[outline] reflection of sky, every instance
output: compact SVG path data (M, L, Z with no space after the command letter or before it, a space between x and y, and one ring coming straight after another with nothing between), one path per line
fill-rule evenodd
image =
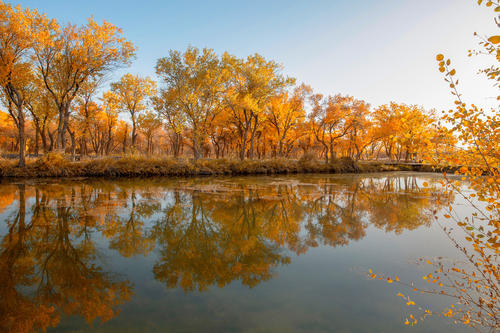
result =
M427 0L411 1L392 0L370 1L366 0L352 1L328 0L296 1L285 0L231 1L154 1L106 0L70 1L8 0L25 6L37 7L43 12L62 21L83 22L85 17L93 15L98 19L105 19L123 28L126 36L139 47L138 58L128 71L145 75L154 75L153 66L158 58L167 55L169 49L183 50L189 45L214 48L219 53L228 51L241 57L257 52L268 58L276 60L285 66L285 73L311 85L316 91L327 94L344 93L364 99L373 105L385 104L391 100L412 104L420 104L427 108L447 109L453 106L453 99L437 68L435 56L440 51L452 58L457 70L465 100L480 106L496 105L496 89L492 89L489 83L476 80L475 73L481 60L467 58L467 50L476 48L478 40L473 37L473 32L491 34L495 29L491 8L477 7L475 0Z

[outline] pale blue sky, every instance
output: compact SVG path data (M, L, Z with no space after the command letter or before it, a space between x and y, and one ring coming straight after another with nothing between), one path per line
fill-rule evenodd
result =
M57 0L20 0L7 2L38 9L61 22L83 23L86 17L93 15L99 20L105 19L122 28L126 36L138 47L137 58L126 71L154 77L154 66L158 58L167 55L169 49L183 50L189 45L214 48L219 54L225 51L241 56L257 52L284 65L284 73L312 86L315 91L326 94L349 94L367 101L374 106L394 101L421 105L441 109L451 107L453 99L437 68L434 56L440 51L450 56L457 69L465 99L483 106L495 105L496 90L490 87L490 83L475 77L482 59L467 58L467 50L477 45L473 32L488 34L495 31L491 9L478 7L475 0L388 0L272 1L135 1L93 0L79 1Z

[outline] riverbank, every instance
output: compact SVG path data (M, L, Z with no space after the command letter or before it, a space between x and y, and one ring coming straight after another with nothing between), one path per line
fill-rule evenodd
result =
M348 158L339 158L328 164L314 159L301 159L297 160L283 159L249 160L244 161L227 159L202 159L197 161L184 159L138 156L108 157L78 161L72 161L59 154L49 154L37 159L28 159L25 167L19 168L16 160L0 160L0 178L31 178L54 177L137 177L170 176L227 175L248 175L271 174L304 173L352 173L398 171L420 171L429 172L442 170L426 165L387 165L383 163L376 163L357 162Z

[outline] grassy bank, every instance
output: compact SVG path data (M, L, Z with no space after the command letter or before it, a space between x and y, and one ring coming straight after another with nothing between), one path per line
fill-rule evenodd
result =
M21 168L17 166L17 160L0 160L0 177L5 178L10 177L29 178L52 177L135 177L168 176L221 175L279 174L294 173L351 173L389 171L396 171L405 169L396 166L372 163L359 163L347 158L338 159L329 164L313 159L304 158L297 160L282 159L262 160L247 160L243 161L224 159L212 159L193 161L192 160L141 156L109 157L79 161L71 161L59 154L49 154L38 159L29 159L25 167ZM433 171L432 168L422 171Z

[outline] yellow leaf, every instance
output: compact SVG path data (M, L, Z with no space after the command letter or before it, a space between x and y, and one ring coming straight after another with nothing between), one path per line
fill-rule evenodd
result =
M436 60L438 61L442 61L444 58L443 54L439 54L436 56Z
M496 35L497 36L492 36L488 38L488 41L493 44L497 44L500 43L500 36Z

